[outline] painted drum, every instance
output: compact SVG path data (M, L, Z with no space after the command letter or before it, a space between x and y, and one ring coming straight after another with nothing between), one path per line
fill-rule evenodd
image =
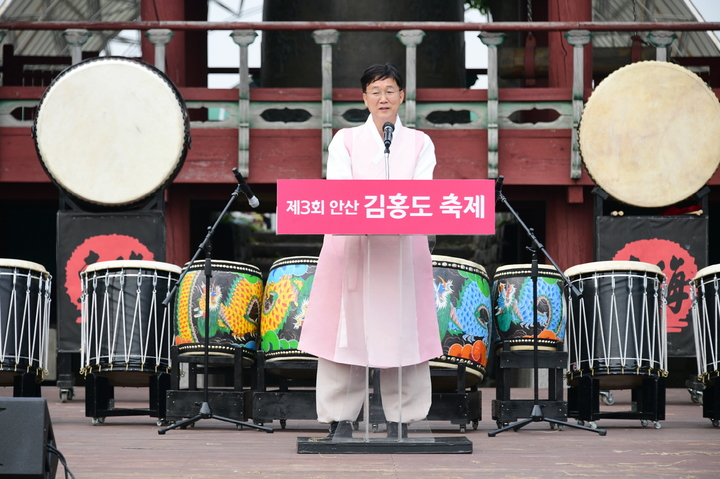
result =
M485 268L479 264L463 259L445 256L432 255L436 310L443 351L443 356L430 361L431 367L444 368L456 367L460 364L465 365L468 379L467 385L471 386L481 381L485 376L489 354L491 313L490 284ZM458 380L451 378L449 386L456 385ZM438 387L436 378L433 387Z
M570 267L565 273L571 283L577 287L581 294L577 297L568 286L565 291L568 304L568 321L566 338L569 360L568 382L574 387L581 376L586 375L598 378L602 389L621 389L638 387L645 376L662 377L667 376L667 346L665 302L665 276L657 265L631 261L602 261Z
M263 286L262 276L259 268L253 265L223 260L211 260L211 272L208 351L210 355L234 355L237 348L243 348L244 363L254 361L258 334ZM183 277L178 288L175 313L175 340L179 354L205 354L205 330L206 278L204 270L205 260L198 260L189 265L187 274Z
M699 270L691 283L693 329L695 337L696 353L699 377L706 386L710 386L720 375L720 344L718 340L720 332L720 265L713 265Z
M148 374L170 372L170 348L172 344L172 306L166 308L162 303L177 282L181 272L180 266L160 262L130 260L93 263L80 273L82 322L81 329L81 372L85 374L92 373L108 377L111 386L148 386Z
M48 360L48 346L51 292L51 277L42 265L27 261L2 258L0 262L0 386L13 385L15 376L26 373L33 374L38 382L45 377Z
M122 206L136 204L169 184L179 172L187 154L190 142L189 121L184 101L176 87L161 71L145 63L122 57L101 57L83 61L64 70L51 83L41 98L32 131L37 153L43 167L56 185L74 197L85 202L109 206Z
M270 270L264 292L261 325L261 348L265 353L266 361L270 362L275 360L305 358L315 358L297 349L310 293L314 279L318 258L310 256L298 256L284 258L274 262Z
M494 340L499 341L510 341L510 349L532 349L534 345L534 331L533 285L530 264L498 266L493 279L493 295L494 305L493 310ZM563 294L564 282L561 275L552 265L538 265L537 297L538 347L542 349L556 349L559 341L563 341L566 328L566 306Z

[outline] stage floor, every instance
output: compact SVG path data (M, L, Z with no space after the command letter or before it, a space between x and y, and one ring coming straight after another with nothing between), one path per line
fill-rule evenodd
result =
M623 477L714 478L720 476L720 428L713 427L709 419L702 418L702 406L693 403L686 389L668 389L666 413L661 429L642 427L639 420L598 420L598 426L607 430L606 436L571 428L552 431L547 423L534 423L517 432L508 431L491 438L486 434L497 427L491 417L491 402L495 395L495 389L483 389L483 417L477 430L468 429L467 434L460 434L459 427L448 422L434 421L430 424L435 437L466 436L473 444L473 454L391 455L333 455L297 454L297 436L325 436L328 428L314 421L288 421L284 431L277 421L267 425L276 427L272 434L252 429L237 430L234 425L215 420L202 420L193 428L172 430L159 436L156 419L146 416L108 417L104 423L94 426L85 415L84 388L75 388L76 397L66 403L61 403L58 388L43 387L43 396L47 399L58 449L64 454L70 469L77 479L124 478L218 478L241 477L264 478L414 478L563 478ZM116 388L116 408L148 408L147 388ZM615 404L601 407L601 411L627 411L630 407L630 391L614 391ZM513 399L532 398L532 389L513 390ZM0 388L0 397L12 397L12 388ZM59 464L57 478L63 477L64 471ZM380 432L371 437L384 437Z

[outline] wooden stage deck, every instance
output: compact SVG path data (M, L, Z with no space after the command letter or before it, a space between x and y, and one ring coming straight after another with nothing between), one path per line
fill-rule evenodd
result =
M85 415L84 388L76 388L74 400L60 403L58 388L43 387L43 396L47 399L58 448L64 455L76 479L124 478L223 478L240 477L263 478L414 478L564 478L624 477L659 478L720 478L720 428L713 427L709 419L702 418L702 406L693 403L686 389L668 389L666 415L661 429L642 427L639 420L600 420L597 425L607 430L606 436L571 428L552 431L547 423L534 423L517 432L508 431L492 438L486 434L497 427L491 417L491 402L495 395L495 389L483 389L483 417L477 430L468 429L465 436L473 442L474 453L458 455L308 455L296 453L296 437L301 436L323 436L327 428L313 421L288 421L286 429L281 430L278 421L268 425L277 426L273 434L249 429L237 430L234 425L215 420L202 420L193 428L172 430L159 436L156 419L145 416L110 417L95 427ZM116 407L147 408L146 388L116 388ZM601 407L602 411L629 410L629 391L614 391L615 405ZM431 422L434 436L460 436L459 428L447 422ZM513 398L532 397L532 389L513 390ZM0 397L12 397L12 388L0 388ZM59 464L57 478L63 477L64 471Z

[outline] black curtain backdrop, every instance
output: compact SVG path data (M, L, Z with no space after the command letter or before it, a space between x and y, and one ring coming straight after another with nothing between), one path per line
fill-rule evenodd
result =
M694 334L692 326L690 286L687 282L694 278L698 271L708 265L708 236L709 224L708 217L688 216L627 216L623 217L601 216L596 218L596 260L601 261L611 260L638 261L658 265L667 277L667 313L668 355L678 357L695 357Z
M101 213L67 212L59 211L57 219L57 289L58 352L79 352L81 344L81 283L79 274L89 265L103 261L126 260L165 261L166 237L164 214L159 211L147 211L116 213Z

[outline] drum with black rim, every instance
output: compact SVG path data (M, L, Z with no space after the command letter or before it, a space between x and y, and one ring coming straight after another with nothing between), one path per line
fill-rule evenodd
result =
M170 369L170 348L172 344L172 304L166 307L162 303L178 280L181 270L178 266L162 262L133 260L120 260L94 263L81 272L82 292L81 365L83 374L91 373L107 377L111 386L148 386L148 376L157 373L168 373Z
M483 380L487 371L491 330L491 292L488 274L483 266L465 259L433 254L432 259L436 311L443 351L443 355L430 361L431 367L438 369L456 368L461 364L466 367L466 386L474 386ZM457 385L457 379L450 377L433 377L433 390L454 389Z
M205 260L198 260L186 266L188 271L179 284L176 302L175 323L175 339L179 354L205 354L205 319L209 316L208 352L212 355L233 356L239 347L243 356L243 362L249 364L254 362L259 328L260 312L263 290L263 282L260 269L254 265L224 260L211 260L212 275L210 288L210 311L206 313L206 278L204 270Z
M27 261L11 259L0 259L0 386L13 385L15 375L28 373L34 374L38 382L45 378L48 359L48 345L51 295L51 276L42 265Z
M665 377L667 373L667 342L666 325L665 276L657 265L632 261L603 261L578 265L568 269L565 273L569 280L581 293L577 297L569 287L565 289L568 306L567 342L569 357L568 380L571 386L575 385L581 376L590 376L599 379L601 389L620 389L638 387L645 377Z
M119 207L137 204L167 186L180 171L190 146L189 122L185 104L177 89L161 71L143 62L117 57L102 57L83 61L65 70L56 77L42 96L32 130L36 148L41 164L55 184L73 198L82 202L109 207Z

